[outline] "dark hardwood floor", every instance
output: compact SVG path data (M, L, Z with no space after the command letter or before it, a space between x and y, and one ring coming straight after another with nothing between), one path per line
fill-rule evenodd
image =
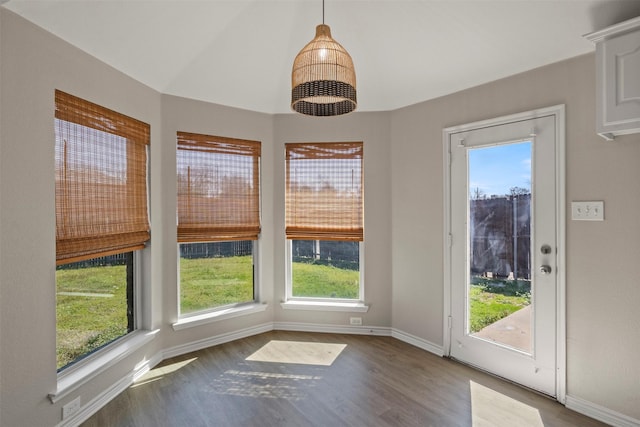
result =
M450 360L439 357L390 337L366 336L274 331L210 348L164 361L85 422L83 426L193 427L202 426L479 426L568 426L595 427L603 424L569 410L553 400ZM347 346L324 346L320 344L341 344Z

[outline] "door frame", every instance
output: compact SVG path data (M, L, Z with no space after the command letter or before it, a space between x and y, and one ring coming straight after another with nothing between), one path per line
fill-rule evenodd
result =
M519 121L551 116L555 118L556 190L556 235L557 247L556 332L556 400L565 405L566 400L566 272L565 249L566 209L565 178L566 169L565 154L565 104L553 106L450 127L443 129L444 199L444 233L443 237L444 269L443 352L445 357L450 356L451 344L452 285L451 281L452 261L451 250L452 244L451 203L451 164L450 141L453 135L457 133L507 124Z

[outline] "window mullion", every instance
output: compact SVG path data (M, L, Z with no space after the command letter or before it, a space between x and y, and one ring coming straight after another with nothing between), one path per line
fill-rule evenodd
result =
M127 331L131 332L135 330L135 317L136 310L135 299L134 260L134 252L130 252L126 254L126 280L127 316Z

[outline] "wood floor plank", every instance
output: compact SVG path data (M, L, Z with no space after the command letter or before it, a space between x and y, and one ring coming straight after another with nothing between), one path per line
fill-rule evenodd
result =
M605 425L569 410L553 400L450 360L442 358L390 337L273 331L165 360L86 421L84 427L105 427L314 426L328 426L503 427L597 427ZM346 344L330 366L322 365L318 358L326 360L321 353L339 348L320 344ZM282 344L268 346L257 354L266 344L282 340L299 358L291 364L282 352Z

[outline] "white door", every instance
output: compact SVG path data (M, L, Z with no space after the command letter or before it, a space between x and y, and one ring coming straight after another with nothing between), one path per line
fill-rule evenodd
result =
M452 128L445 130L445 142L450 158L448 193L449 232L448 275L450 291L449 352L451 357L552 396L558 393L558 306L558 246L561 242L558 204L562 169L557 159L559 119L563 119L563 107L558 110L550 109Z

